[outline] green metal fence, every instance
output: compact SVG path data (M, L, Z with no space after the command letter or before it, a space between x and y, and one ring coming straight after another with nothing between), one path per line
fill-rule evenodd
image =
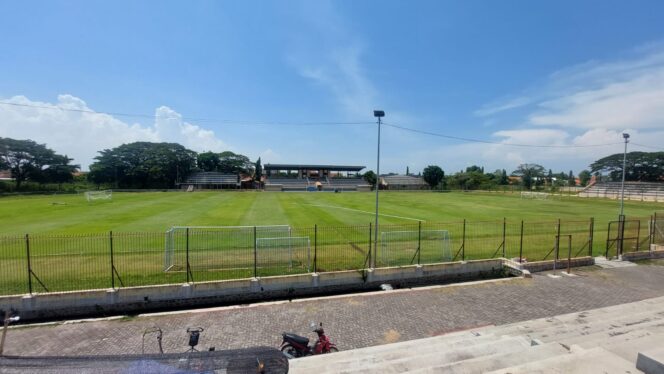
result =
M505 257L519 261L529 262L593 255L593 247L603 246L603 239L596 240L594 220L530 222L504 219L500 221L471 222L467 221L382 225L378 227L378 243L374 242L375 227L371 225L290 227L286 226L217 228L184 228L168 233L151 232L72 235L39 234L35 235L0 236L0 295L69 291L196 282L306 273L364 269L369 268ZM630 233L620 235L623 251L647 250L651 243L663 242L664 213L649 218L633 219L620 227ZM607 244L616 240L611 222Z

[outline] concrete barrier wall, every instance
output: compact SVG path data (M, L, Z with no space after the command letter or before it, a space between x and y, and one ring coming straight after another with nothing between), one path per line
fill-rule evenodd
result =
M472 261L372 269L357 271L345 271L220 281L204 282L192 284L178 284L135 287L26 295L6 296L0 297L0 310L14 310L25 320L64 318L136 313L159 310L198 306L225 305L277 299L288 299L298 297L353 292L378 289L381 284L389 283L395 288L436 283L444 283L487 278L498 278L506 275L502 259Z
M554 260L550 260L546 261L542 261L522 263L512 262L521 269L527 270L530 272L538 272L550 270L553 270L554 266ZM585 256L587 257L572 258L570 266L573 267L587 266L594 265L594 258L589 256ZM566 269L568 264L567 259L559 259L556 263L556 269Z
M264 185L264 191L273 192L281 192L283 188L283 185L279 184L268 184Z
M623 260L631 261L647 259L655 259L664 258L664 246L652 245L651 248L654 248L650 251L646 251L625 253L621 256ZM660 249L653 249L658 248Z

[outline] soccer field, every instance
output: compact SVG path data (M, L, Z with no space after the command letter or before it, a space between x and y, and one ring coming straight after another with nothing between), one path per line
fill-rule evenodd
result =
M608 222L617 220L618 201L551 196L546 200L522 200L519 193L477 193L381 192L378 244L374 243L374 193L281 193L228 191L224 192L113 193L112 200L88 202L82 194L0 198L0 294L23 293L29 289L27 270L31 262L33 291L61 291L111 287L113 281L122 286L131 286L240 278L319 271L354 270L366 268L373 250L376 266L392 266L466 259L484 259L504 256L510 258L523 256L528 262L555 258L556 238L560 238L560 258L582 256L590 252L590 217L595 219L592 252L596 255L605 253ZM627 218L646 218L662 207L662 203L625 202ZM182 230L170 238L166 231L173 226L246 226L242 228L217 230L200 229ZM643 251L648 241L648 219L642 219L638 238L625 245L631 249L639 242ZM253 226L285 225L287 231L280 230L265 233L263 227L257 232ZM192 266L188 275L186 263Z
M356 225L374 222L375 195L371 193L304 193L230 192L197 192L193 193L171 192L114 193L112 200L87 203L83 195L60 195L9 197L0 198L0 234L37 234L44 233L75 234L108 232L163 232L173 226L220 226L289 225L295 227ZM546 200L533 200L521 199L519 193L480 193L380 192L380 223L385 224L396 224L424 222L475 221L494 221L506 218L510 221L586 220L594 216L597 230L603 230L609 221L618 219L619 202L614 200L553 196ZM664 203L625 201L625 212L628 217L647 217L657 210L664 209Z

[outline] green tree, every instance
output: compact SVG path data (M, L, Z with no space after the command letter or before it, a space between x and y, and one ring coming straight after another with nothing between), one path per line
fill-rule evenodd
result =
M406 170L406 174L407 176L410 175L409 171L409 167L407 166Z
M113 183L118 187L133 188L169 188L184 180L195 169L197 158L196 153L176 143L164 143L136 142L100 151L90 169L87 179L96 184Z
M197 165L200 170L207 172L218 171L220 164L220 159L219 154L212 152L208 151L208 152L199 153L197 156Z
M579 177L581 186L587 186L592 176L590 171L586 170L582 170L579 174Z
M502 170L499 182L500 185L508 185L509 183L509 179L508 177L505 169L502 169Z
M219 153L219 166L218 171L225 173L236 174L242 173L249 175L253 174L254 165L247 156L229 151Z
M443 179L445 175L443 170L439 166L433 165L428 165L423 171L423 179L432 189L439 185Z
M520 164L515 171L511 173L516 176L520 176L522 180L522 184L526 189L530 189L537 180L541 180L544 176L544 167L538 164L530 164L526 163L524 164Z
M572 170L569 171L567 182L568 180L568 186L572 187L576 186L576 179L574 175Z
M363 179L374 188L375 188L377 181L377 177L375 173L371 169L363 174Z
M15 181L16 188L19 189L22 183L29 180L41 183L46 183L50 182L61 183L72 180L72 175L80 166L68 164L73 160L66 156L58 155L52 150L48 148L43 144L39 144L31 140L19 140L8 138L0 138L0 169L9 169Z
M625 181L659 181L664 175L664 152L631 152L626 155ZM608 174L610 180L615 181L620 181L622 177L623 159L623 154L619 153L603 158L592 163L590 166L592 173Z
M263 170L261 162L261 158L259 157L256 162L255 164L254 173L254 180L260 183L262 179L263 171Z

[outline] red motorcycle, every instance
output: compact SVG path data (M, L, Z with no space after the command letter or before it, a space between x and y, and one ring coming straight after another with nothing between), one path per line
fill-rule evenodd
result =
M292 333L282 333L283 340L280 349L289 359L312 355L331 353L338 352L338 348L330 340L325 334L321 322L318 327L312 321L311 328L318 334L318 339L313 346L309 346L309 339Z

